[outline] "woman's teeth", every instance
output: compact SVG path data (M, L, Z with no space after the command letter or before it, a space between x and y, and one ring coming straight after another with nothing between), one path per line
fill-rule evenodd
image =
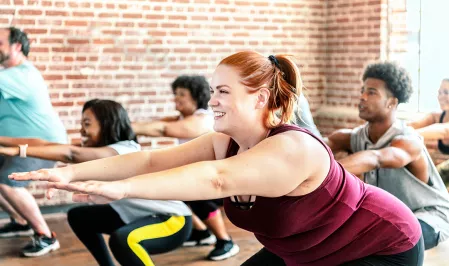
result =
M214 117L221 117L225 115L225 113L223 112L216 112L215 110L214 115Z

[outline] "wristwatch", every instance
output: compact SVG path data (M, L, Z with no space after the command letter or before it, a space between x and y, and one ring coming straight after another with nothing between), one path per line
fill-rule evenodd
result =
M28 156L26 155L28 144L24 144L22 145L18 145L19 147L19 156L23 158L25 158Z

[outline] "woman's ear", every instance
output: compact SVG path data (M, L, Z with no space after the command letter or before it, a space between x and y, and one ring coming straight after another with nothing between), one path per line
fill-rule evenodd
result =
M269 92L268 88L262 88L258 90L257 95L256 109L263 109L268 103L270 95L270 90Z

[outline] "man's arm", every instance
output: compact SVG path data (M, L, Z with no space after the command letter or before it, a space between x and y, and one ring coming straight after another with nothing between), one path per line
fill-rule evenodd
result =
M11 147L15 147L22 144L27 144L30 146L41 146L52 145L56 145L59 143L54 143L44 140L36 138L17 138L0 136L0 146Z
M160 137L162 136L178 138L195 138L199 136L212 131L213 124L213 120L209 116L205 115L192 115L182 120L172 121L157 121L146 123L133 123L132 125L133 129L137 135L142 135L154 137Z
M330 134L328 137L324 138L324 142L328 145L334 154L340 152L344 151L345 152L350 152L351 150L350 142L352 129L340 129Z
M412 121L407 123L407 125L413 127L414 129L418 129L426 127L431 125L437 123L436 119L435 117L439 114L433 113L429 113L431 114L428 114L422 118L418 120Z
M401 168L416 160L421 156L422 144L419 140L405 137L398 137L392 140L391 146L377 150L371 150L361 151L346 157L340 160L339 161L345 169L357 176L361 175L366 172L379 168Z
M445 139L449 138L449 123L438 123L436 124L432 124L432 125L417 129L417 132L426 140L434 140Z

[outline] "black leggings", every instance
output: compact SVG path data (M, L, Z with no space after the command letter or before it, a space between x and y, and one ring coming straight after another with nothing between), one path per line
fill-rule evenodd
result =
M191 216L178 216L154 215L139 219L128 224L124 223L116 211L108 204L104 205L95 205L78 207L71 209L68 213L68 221L73 231L95 258L100 266L109 266L114 265L113 261L109 253L102 234L110 234L109 245L114 256L121 265L154 265L149 255L162 253L170 251L180 246L189 237L192 227Z
M210 200L192 201L184 202L189 205L192 210L193 213L198 216L198 218L202 220L206 220L209 216L209 214L214 212L218 210L219 206L223 206L223 200L221 199L218 199L214 200Z
M401 253L390 255L374 255L366 257L342 264L340 266L422 266L424 257L424 242L422 236L418 243L411 249L407 251ZM241 265L243 266L286 266L285 262L281 258L274 254L264 248L254 255Z

